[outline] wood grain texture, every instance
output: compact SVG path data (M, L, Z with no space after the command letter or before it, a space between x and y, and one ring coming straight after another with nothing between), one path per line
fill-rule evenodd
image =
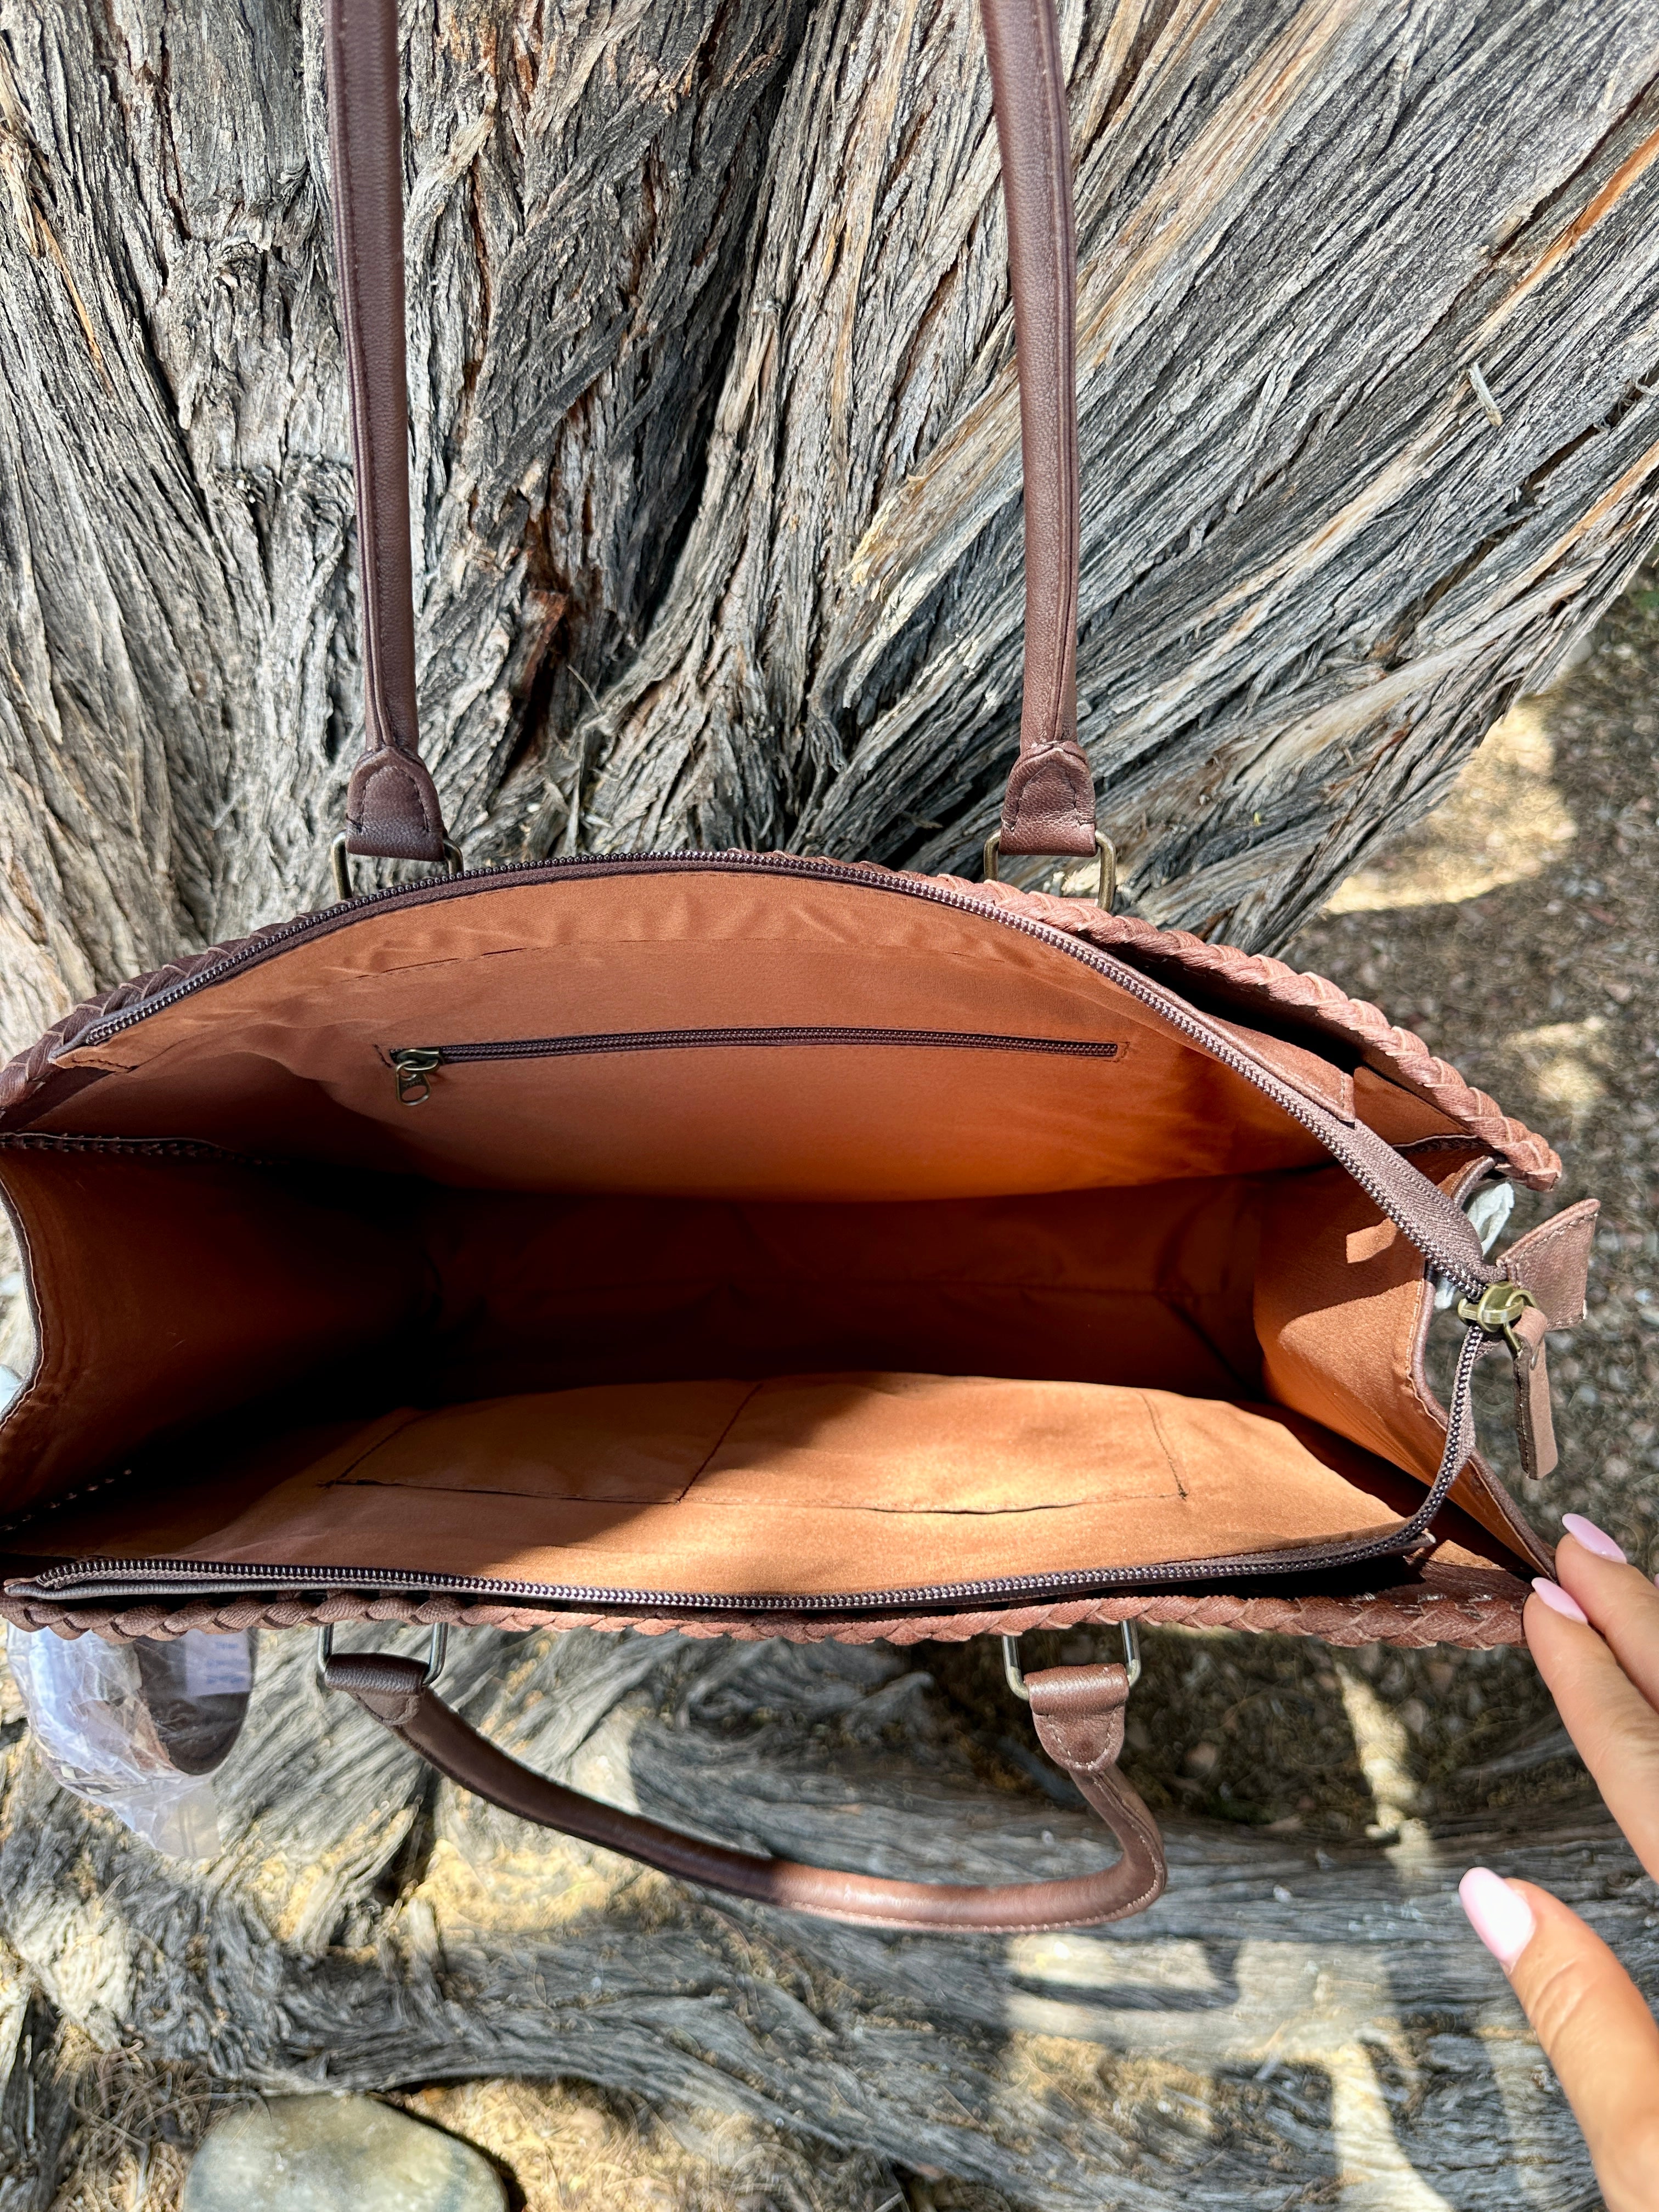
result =
M966 0L856 8L831 0L430 0L407 9L411 360L422 717L441 787L475 860L653 842L754 842L957 866L990 825L1018 718L1017 424L993 131ZM508 2074L590 2076L983 2180L1032 2207L1340 2204L1353 2212L1577 2207L1592 2191L1577 2131L1451 1894L1471 1859L1533 1874L1585 1911L1642 1979L1659 1975L1650 1885L1591 1811L1491 1805L1338 1844L1176 1819L1172 1891L1146 1921L1048 1948L874 1936L710 1904L426 1784L400 1748L311 1686L307 1639L271 1638L254 1721L225 1778L228 1852L206 1870L172 1868L57 1791L13 1725L0 1798L0 2209L45 2212L67 2121L53 2053L60 2025L238 2083L289 2088ZM1659 19L1632 0L1366 9L1350 0L1127 0L1066 9L1083 247L1084 726L1134 897L1147 915L1273 946L1366 850L1433 800L1517 687L1534 684L1630 570L1658 520ZM327 234L315 15L278 0L0 0L0 1044L21 1045L76 994L326 895L325 857L360 724L347 447ZM575 1782L754 1844L969 1880L1073 1868L1097 1846L1073 1808L993 1788L944 1720L921 1652L458 1637L454 1680L468 1716ZM1504 417L1494 429L1467 376L1478 358ZM1548 1765L1561 1747L1546 1733L1502 1755Z
M750 843L958 867L989 826L1018 720L1017 423L1000 193L985 70L968 0L431 0L405 9L413 458L422 722L453 825L477 860L648 842ZM1071 0L1066 10L1082 251L1079 341L1085 464L1084 728L1133 897L1152 918L1275 945L1367 848L1432 802L1516 687L1534 683L1624 579L1658 520L1659 21L1638 0L1369 9L1352 0ZM87 988L313 901L361 721L346 438L327 232L317 21L290 0L0 0L0 1042L14 1047ZM1504 419L1493 428L1467 374L1478 359Z
M13 2028L33 1992L107 2049L138 2039L153 2058L267 2092L495 2076L592 2078L671 2105L730 2109L818 2140L988 2184L1043 2212L1197 2206L1268 2212L1296 2201L1420 2212L1578 2204L1591 2188L1582 2145L1499 1975L1467 1932L1453 1885L1472 1856L1545 1879L1590 1918L1638 1976L1659 1965L1650 1890L1614 1832L1585 1811L1534 1819L1523 1841L1474 1820L1441 1839L1378 1801L1394 1838L1318 1850L1309 1838L1175 1821L1170 1892L1145 1918L1094 1934L1012 1940L885 1936L718 1901L527 1826L422 1776L410 1755L354 1708L315 1689L308 1638L268 1638L252 1721L222 1777L226 1851L206 1869L168 1863L53 1788L26 1738L9 1745L0 1803L0 1932L13 1954ZM587 1789L734 1841L887 1871L984 1880L1081 1869L1103 1848L1081 1812L976 1778L912 1655L837 1646L690 1646L666 1638L472 1633L457 1638L450 1695L520 1755ZM1199 1647L1177 1633L1159 1638L1151 1663L1163 1678Z

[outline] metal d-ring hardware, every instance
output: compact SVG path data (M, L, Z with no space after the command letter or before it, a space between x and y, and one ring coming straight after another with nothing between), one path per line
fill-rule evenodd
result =
M350 861L347 835L342 832L334 839L331 847L331 864L337 902L347 902L355 896L351 881ZM465 860L461 848L447 837L442 842L447 873L452 878L465 873Z
M448 1631L447 1624L437 1624L431 1628L426 1668L422 1684L422 1688L429 1689L434 1686L441 1677L446 1663ZM319 1682L325 1691L334 1687L328 1679L329 1664L333 1655L333 1624L326 1624L319 1627L316 1658L316 1671Z
M1538 1300L1522 1285L1507 1280L1487 1285L1475 1300L1465 1297L1457 1302L1457 1317L1492 1335L1503 1335L1513 1356L1521 1360L1526 1352L1516 1333L1516 1324L1525 1310L1537 1307Z
M1108 914L1113 910L1117 890L1117 867L1115 847L1104 833L1096 830L1095 842L1099 865L1099 878L1097 891L1097 902ZM998 882L1000 847L1000 830L987 840L984 848L983 876L987 882Z
M1018 1656L1019 1637L1005 1635L1000 1638L1005 1674L1009 1688L1022 1702L1031 1702ZM1128 1687L1133 1688L1142 1673L1137 1626L1132 1620L1125 1619L1117 1624L1121 1633Z

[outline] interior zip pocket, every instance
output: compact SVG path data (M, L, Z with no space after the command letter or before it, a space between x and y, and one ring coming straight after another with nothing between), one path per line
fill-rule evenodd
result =
M427 1102L432 1095L431 1077L444 1065L660 1050L842 1046L1020 1052L1109 1060L1121 1059L1126 1048L1121 1040L1097 1041L958 1031L844 1026L781 1025L763 1027L725 1027L576 1034L550 1037L394 1048L386 1056L394 1073L398 1103L410 1107Z

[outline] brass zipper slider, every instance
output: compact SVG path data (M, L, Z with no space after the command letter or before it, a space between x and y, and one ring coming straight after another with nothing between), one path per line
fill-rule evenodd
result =
M431 1095L428 1076L441 1066L443 1055L440 1048L407 1048L392 1051L388 1056L394 1071L398 1104L413 1107L428 1101Z
M1462 1298L1455 1308L1460 1319L1483 1330L1489 1336L1502 1335L1517 1362L1527 1356L1515 1328L1523 1312L1539 1304L1532 1293L1518 1284L1502 1279L1486 1285L1477 1299Z

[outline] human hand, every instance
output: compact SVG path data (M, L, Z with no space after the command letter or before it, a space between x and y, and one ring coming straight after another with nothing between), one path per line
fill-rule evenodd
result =
M1608 2212L1655 2212L1659 2206L1659 2027L1648 2004L1606 1944L1571 1910L1538 1887L1476 1868L1464 1876L1459 1893L1475 1931L1503 1966L1572 2107L1588 2144ZM1538 1579L1523 1615L1526 1638L1565 1723L1605 1801L1649 1875L1659 1876L1659 1592L1602 1531L1580 1516L1568 1515L1556 1561L1559 1583Z

